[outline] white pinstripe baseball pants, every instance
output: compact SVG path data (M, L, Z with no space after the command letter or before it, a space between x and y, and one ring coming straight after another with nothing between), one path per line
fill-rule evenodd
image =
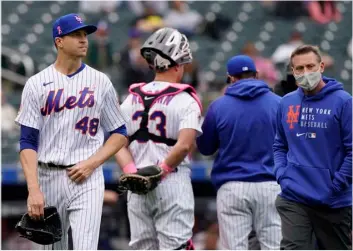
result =
M131 236L130 246L134 249L148 250L152 250L160 249L165 250L176 249L189 240L192 236L192 229L194 225L194 197L191 182L189 168L182 167L176 172L170 173L154 190L145 195L139 195L128 192L128 214L130 226Z
M280 192L280 186L274 181L269 182L228 182L221 186L217 194L217 213L220 231L220 241L222 248L232 250L248 250L248 237L253 228L256 232L256 235L260 243L262 249L280 249L281 233L281 221L275 206L275 201L277 196Z
M62 240L51 245L42 246L46 250L68 250L68 230L71 225L72 230L73 244L74 250L97 250L101 218L105 185L102 167L97 168L86 181L78 185L69 178L65 169L43 167L39 167L38 172L39 182L42 193L43 191L46 206L53 206L57 207L62 223Z

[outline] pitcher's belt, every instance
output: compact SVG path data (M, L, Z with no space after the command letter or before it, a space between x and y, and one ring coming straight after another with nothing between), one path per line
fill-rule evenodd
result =
M52 163L48 163L38 162L39 165L43 167L49 168L53 168L66 169L71 167L75 165L76 164L64 166L65 165L59 165Z

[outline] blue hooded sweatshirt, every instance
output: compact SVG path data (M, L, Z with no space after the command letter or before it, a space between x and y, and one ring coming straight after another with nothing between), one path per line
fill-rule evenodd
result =
M255 79L245 79L236 82L227 88L225 95L219 98L212 103L209 108L202 126L203 134L196 140L199 151L205 155L212 155L219 150L216 156L211 174L211 180L217 190L225 183L229 181L259 182L264 181L275 181L275 177L273 171L274 164L272 147L275 135L276 117L277 110L280 102L280 97L273 93L265 82Z
M275 170L276 178L282 189L281 196L286 199L309 205L327 206L331 208L338 208L352 205L352 100L351 95L344 91L342 84L333 79L322 77L326 84L320 92L312 96L305 96L301 88L288 94L282 99L277 116L277 130L274 146Z

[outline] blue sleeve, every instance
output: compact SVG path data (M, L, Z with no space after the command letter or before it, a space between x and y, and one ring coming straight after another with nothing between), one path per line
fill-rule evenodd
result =
M352 100L351 98L344 104L340 119L340 123L342 139L342 142L345 149L345 157L341 166L339 170L334 174L333 185L333 189L337 192L343 191L349 187L352 183Z
M39 130L34 128L21 125L20 140L20 151L21 151L25 149L31 149L37 152L38 151L39 139Z
M213 106L211 105L208 110L202 125L202 131L203 131L202 135L197 138L196 141L198 148L201 154L206 155L211 155L215 153L219 147L219 141L217 127L215 114L213 110Z
M275 167L274 165L274 173L279 184L280 179L284 172L287 165L287 159L288 145L282 123L282 105L279 105L278 111L277 112L276 133L274 142L273 146L274 160Z
M110 132L110 136L111 135L115 133L121 134L127 137L127 129L125 125L122 126Z

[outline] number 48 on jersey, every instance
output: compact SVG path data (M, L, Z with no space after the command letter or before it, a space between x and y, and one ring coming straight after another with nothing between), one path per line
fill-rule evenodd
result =
M76 130L80 130L83 135L86 135L87 131L91 136L95 136L97 132L99 123L99 119L95 118L90 119L88 116L86 116L80 120L75 124L75 128Z

